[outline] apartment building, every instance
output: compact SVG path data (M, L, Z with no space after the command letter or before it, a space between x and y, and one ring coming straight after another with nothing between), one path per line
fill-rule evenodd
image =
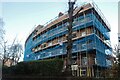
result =
M110 26L109 24L100 10L95 3L88 3L79 7L74 10L73 15L74 21L73 19L72 36L73 43L72 52L72 65L73 75L78 76L98 77L103 75L104 70L108 68L112 65L111 54L112 54L112 50L110 42L110 37L109 32L111 31ZM58 16L54 19L49 22L45 25L38 25L31 33L27 38L25 44L25 50L24 57L24 61L48 59L57 58L55 57L63 59L65 62L66 64L67 54L67 43L68 29L67 27L69 26L68 19L69 18L68 13L62 13L60 12ZM79 10L82 6L82 10L80 12ZM79 13L76 15L74 14Z

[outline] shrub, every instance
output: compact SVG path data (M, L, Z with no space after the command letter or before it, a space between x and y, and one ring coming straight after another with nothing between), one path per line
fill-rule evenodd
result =
M48 60L41 60L35 61L21 62L14 66L10 67L7 73L12 74L18 74L18 75L22 74L25 75L23 74L29 75L33 74L34 75L35 74L41 76L60 76L62 74L61 70L62 72L63 64L63 60L59 59L50 59ZM6 68L5 70L7 70Z

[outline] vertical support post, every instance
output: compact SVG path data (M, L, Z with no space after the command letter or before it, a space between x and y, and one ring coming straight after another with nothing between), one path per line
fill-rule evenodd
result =
M91 71L92 73L91 72L91 77L94 77L94 69L92 65Z
M82 66L81 62L82 64L81 54L80 52L80 78L81 76L81 64Z

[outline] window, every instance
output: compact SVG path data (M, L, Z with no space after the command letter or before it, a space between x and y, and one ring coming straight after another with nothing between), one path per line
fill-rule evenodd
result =
M118 53L120 53L120 49L119 48Z
M35 52L38 51L37 48L35 48Z
M27 56L26 54L26 57L30 57L29 53Z
M76 38L77 37L75 32L73 35L72 33L72 38Z
M33 37L33 41L34 41L38 38L37 37L38 36Z
M38 55L38 59L40 59L40 55Z
M48 52L49 56L52 56L51 52Z
M82 49L86 49L86 43L85 43L83 44L82 45Z
M64 53L63 52L63 49L60 49L60 54Z
M110 60L106 59L106 62L107 66L111 66L112 64L112 62Z
M87 65L87 61L88 63L87 58L87 57L82 57L82 65Z
M46 47L46 44L43 44L43 47Z
M63 42L59 42L59 45L63 45Z
M49 41L48 46L52 46L52 42L50 42Z
M118 37L118 41L120 42L120 37Z
M120 37L117 38L120 40Z
M43 34L42 37L45 38L46 36L46 34Z
M82 69L81 72L81 76L86 76L86 69Z
M37 60L37 57L35 57L35 60Z
M82 36L85 36L86 34L85 30L83 33L82 31Z
M87 44L89 44L93 41L89 39L87 42Z
M33 39L34 42L35 38L35 36Z
M35 50L35 48L33 48L32 51L33 53Z
M39 50L42 48L39 46L38 49Z
M47 45L43 43L41 46L41 48L47 47L45 46Z
M80 19L79 17L79 22L82 23L84 23L85 19L84 21L84 18Z
M111 53L112 52L108 49L105 49L105 53L106 55L110 55Z
M34 30L33 34L34 33L35 36L37 34L38 30Z
M66 21L65 26L68 26L70 24L67 22Z
M85 22L89 21L89 17L85 17L87 18L84 18L84 22Z
M58 43L61 43L62 42L62 38L61 36L58 40Z

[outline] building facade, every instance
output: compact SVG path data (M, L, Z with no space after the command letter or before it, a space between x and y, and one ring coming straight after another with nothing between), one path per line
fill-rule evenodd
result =
M109 25L105 18L101 12L98 8L96 4L92 3L87 3L75 9L73 13L74 21L73 19L72 41L73 39L72 56L72 67L74 67L76 66L75 70L73 69L74 72L73 75L80 76L97 77L102 75L104 70L107 68L109 68L112 64L111 58L112 50L110 43L110 37L109 33L111 30ZM24 57L24 61L37 60L49 59L54 58L60 58L66 61L67 55L67 41L68 31L67 26L69 26L68 19L69 18L67 13L60 13L58 17L51 21L47 24L43 26L42 25L38 25L31 33L28 37L25 43L25 50ZM80 12L79 10L82 6L82 10ZM74 14L79 13L76 15Z
M118 51L120 54L120 33L118 33Z

